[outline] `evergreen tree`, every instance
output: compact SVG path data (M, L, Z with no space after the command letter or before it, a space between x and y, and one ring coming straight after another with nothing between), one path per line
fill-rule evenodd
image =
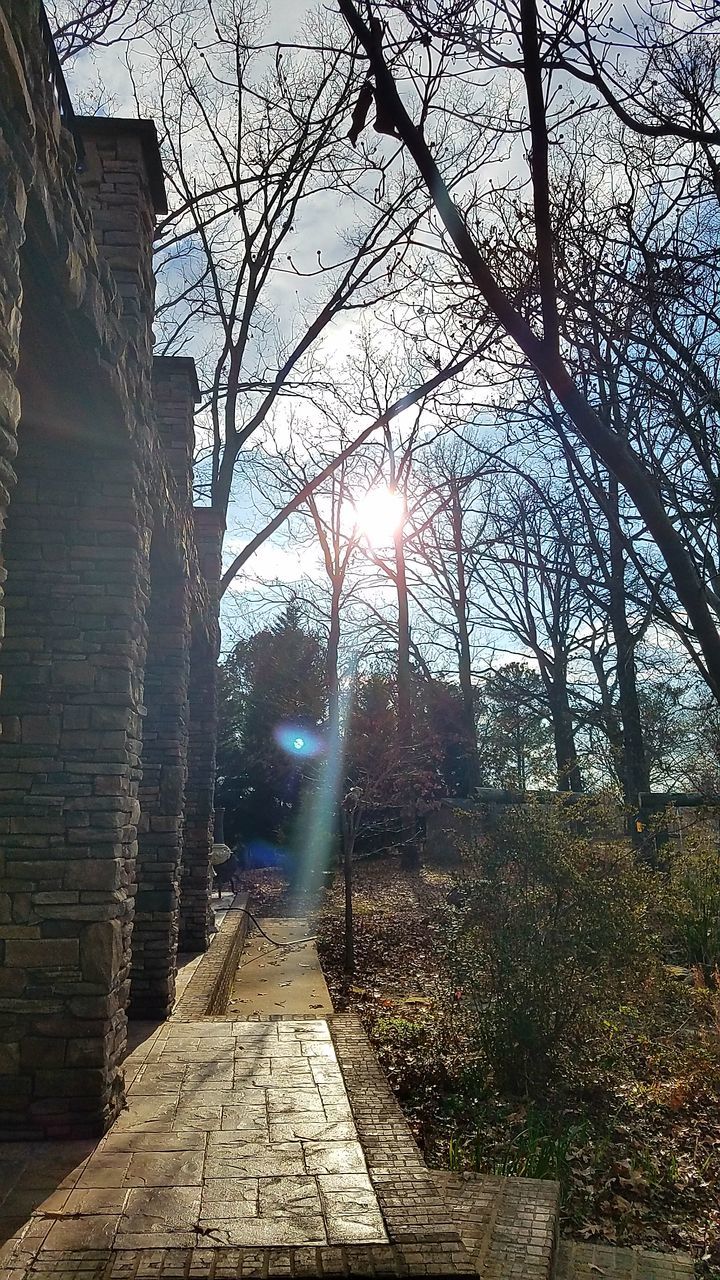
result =
M544 684L538 672L525 663L514 661L496 669L485 681L482 698L484 709L480 719L480 756L483 776L488 784L520 791L541 785L554 786L551 716Z
M297 606L291 603L277 622L236 645L220 670L220 729L218 747L218 803L226 808L226 837L231 841L258 837L275 841L286 835L296 813L307 780L314 778L322 748L322 729L326 708L324 652L317 638L304 629Z

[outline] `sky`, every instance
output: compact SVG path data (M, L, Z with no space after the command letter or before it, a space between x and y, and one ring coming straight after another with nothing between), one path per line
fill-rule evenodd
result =
M116 46L96 48L77 58L71 66L64 69L74 103L80 103L99 81L111 100L110 110L104 109L100 114L134 117L138 114L133 92L132 83L122 50ZM258 12L265 12L264 26L267 32L268 42L290 40L305 15L315 8L315 0L268 0L265 4L257 3ZM56 9L61 13L63 0L56 0ZM151 61L153 52L148 48L144 58Z

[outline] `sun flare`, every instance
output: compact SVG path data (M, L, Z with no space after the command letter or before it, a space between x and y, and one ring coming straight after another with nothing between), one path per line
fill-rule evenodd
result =
M355 504L355 526L368 540L373 546L380 546L391 542L398 529L402 526L406 514L403 495L395 490L386 487L368 490Z

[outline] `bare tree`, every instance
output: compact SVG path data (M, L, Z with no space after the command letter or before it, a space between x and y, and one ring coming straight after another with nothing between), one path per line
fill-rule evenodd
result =
M380 23L378 6L366 0L359 6L351 0L338 0L339 8L367 59L376 102L413 158L432 196L438 215L464 267L486 305L565 414L573 432L596 454L628 493L656 544L671 577L673 588L693 630L702 657L704 677L720 698L720 636L703 564L694 555L667 512L655 475L626 435L616 433L587 398L573 376L560 344L558 271L549 162L547 92L552 59L541 52L548 37L541 24L535 0L522 0L516 13L520 25L505 32L508 40L517 42L516 63L523 78L527 116L522 126L530 140L530 172L535 246L533 275L515 299L500 283L497 269L453 196L429 145L424 115L416 126L398 90L391 62L408 66L408 35ZM421 41L440 57L441 53L426 29ZM534 309L527 301L537 301L541 334L537 333Z
M487 525L487 504L484 498L484 487L498 468L494 460L478 458L478 452L464 441L451 437L442 439L416 465L407 532L407 553L411 571L411 595L421 618L426 621L430 646L436 653L441 635L455 656L453 675L458 679L462 706L464 793L470 795L481 781L476 728L477 699L472 634L478 619L471 602L479 586L479 572L486 549Z
M167 18L167 12L160 16L161 5L154 0L46 0L46 11L61 64L71 64L79 55L95 49L127 44L147 37L157 29L159 22Z
M430 204L421 179L398 153L390 160L371 148L355 149L345 135L361 80L343 24L312 16L300 46L267 48L249 7L227 4L198 26L187 18L158 45L160 94L154 110L162 122L173 208L158 230L158 256L166 290L158 309L164 351L179 352L198 328L209 333L207 358L203 362L209 435L208 464L199 488L222 515L229 511L237 458L256 432L286 408L335 385L330 344L343 311L399 306L415 241Z
M511 477L495 483L488 501L489 515L486 550L477 572L484 589L483 598L475 601L475 610L493 629L510 635L534 658L544 685L552 723L556 757L558 786L561 790L582 791L582 779L575 742L573 713L570 698L569 665L580 644L579 634L582 611L578 586L580 550L576 541L577 515L561 491Z
M267 439L256 452L250 471L255 491L266 499L271 509L282 510L287 506L287 494L303 496L293 531L293 545L316 546L327 584L322 607L327 636L326 663L329 732L333 741L338 737L340 705L340 650L343 625L348 623L352 603L362 585L358 575L350 572L361 535L356 523L355 506L360 495L373 486L382 470L382 458L360 449L348 454L342 421L336 424L337 435L330 435L329 405L321 431L291 423L288 442L282 448L277 440ZM321 484L313 486L313 479L340 458Z

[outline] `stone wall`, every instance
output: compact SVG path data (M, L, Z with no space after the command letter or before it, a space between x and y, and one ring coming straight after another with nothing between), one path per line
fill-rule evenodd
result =
M152 259L155 215L167 212L156 130L152 121L95 117L84 117L75 121L84 145L84 159L79 181L92 213L94 237L100 253L110 269L120 302L125 331L135 348L135 355L140 368L146 373L150 370L153 344L154 282Z
M6 632L0 656L3 685L0 748L0 829L3 851L4 967L0 973L2 1039L18 1070L4 1077L0 1128L62 1133L107 1124L114 1113L120 1087L118 1071L124 1048L138 811L137 790L140 767L139 675L144 661L144 555L137 525L139 486L133 463L116 455L109 475L106 458L34 432L23 440L4 541L8 567Z
M153 397L156 427L166 463L174 478L179 498L186 510L192 507L192 468L195 443L194 428L194 409L200 395L194 361L188 358L155 357L152 368L153 382Z
M188 757L190 646L190 595L182 559L175 554L160 521L156 521L150 557L150 604L147 617L149 635L144 684L143 752L135 918L132 946L131 1018L163 1018L173 1009L185 823L184 807ZM153 363L153 392L157 427L165 458L184 506L190 511L192 501L193 415L198 389L192 360L160 358Z
M208 943L211 914L209 903L212 876L210 859L213 839L213 821L217 727L217 676L218 634L208 634L195 617L192 635L189 694L190 704L189 719L190 725L186 806L186 835L183 868L180 949L190 952L204 950ZM196 537L202 574L208 585L213 607L217 605L224 523L210 508L195 508Z
M127 1009L164 1016L172 1005L180 903L184 782L190 766L193 803L187 826L190 850L187 919L200 920L202 865L210 855L199 834L198 814L213 796L209 767L214 764L214 667L217 650L217 589L208 589L204 574L217 572L217 558L198 557L191 500L192 410L197 383L187 360L152 363L152 240L155 217L165 206L156 136L149 121L81 121L87 161L79 182L73 140L60 117L46 46L40 37L37 0L0 0L0 507L7 520L3 543L6 625L0 656L0 1137L96 1133L107 1127L122 1102ZM194 701L202 713L195 731L187 718ZM202 946L208 925L191 935ZM195 657L191 678L190 617Z
M142 771L139 794L140 814L132 959L130 1017L163 1018L171 1012L174 1002L183 834L183 814L188 744L189 606L187 586L182 567L163 544L162 529L155 527L150 560L150 605L146 616L148 627L148 646L145 666Z

